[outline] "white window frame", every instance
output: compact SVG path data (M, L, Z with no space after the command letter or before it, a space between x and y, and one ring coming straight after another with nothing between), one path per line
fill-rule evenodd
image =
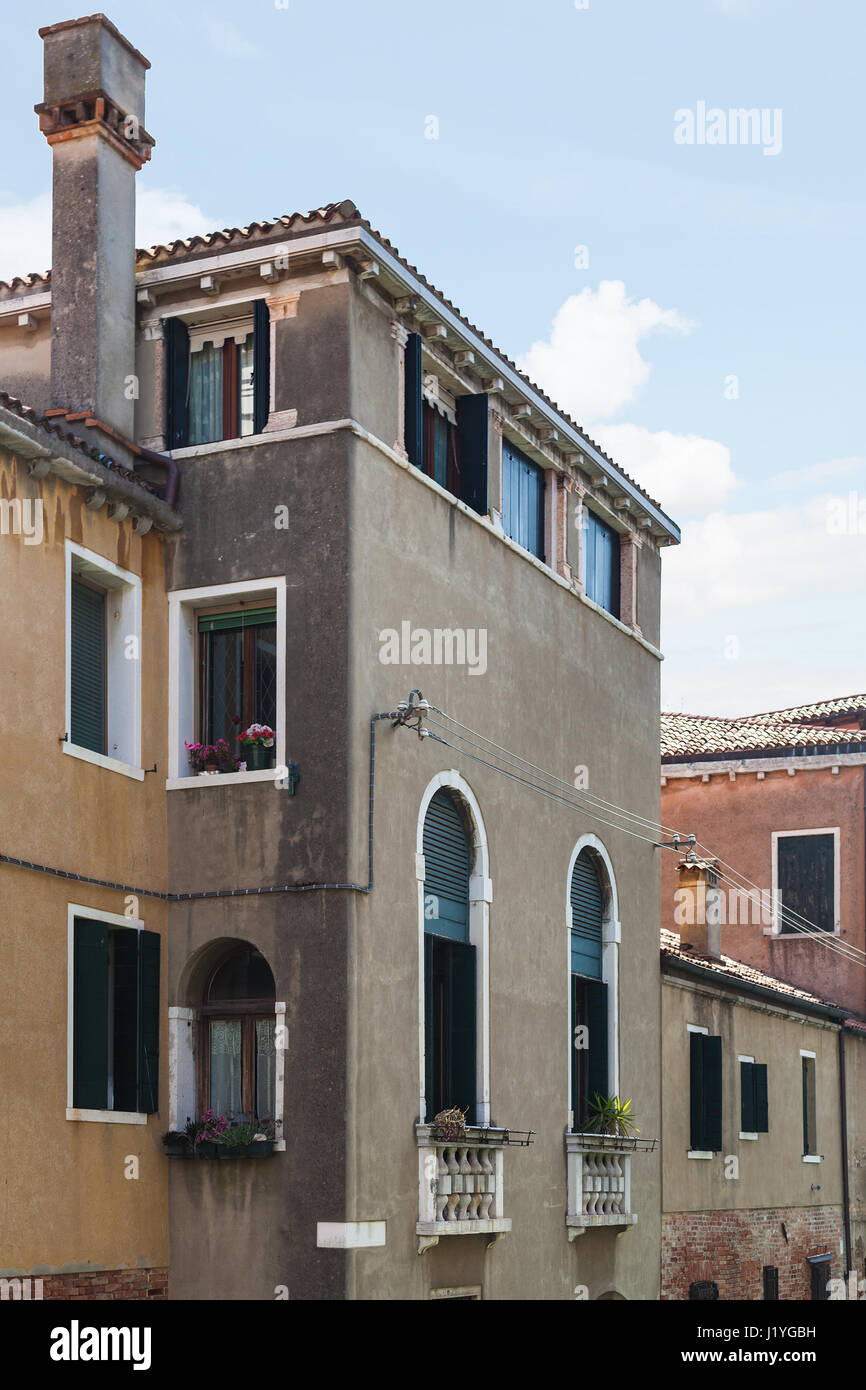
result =
M710 1160L714 1157L714 1153L710 1151L689 1150L687 1153L687 1159L706 1160ZM705 1035L709 1035L709 1027L687 1024L687 1033L697 1033Z
M740 1140L758 1141L758 1132L750 1132L740 1131L738 1135ZM738 1063L748 1063L755 1064L756 1057L738 1054ZM742 1083L741 1078L742 1074L740 1070L740 1085L742 1088ZM740 1094L740 1101L742 1105L742 1094Z
M571 885L575 864L582 850L589 849L601 860L604 872L602 885L603 901L602 940L602 980L608 987L608 1090L611 1095L619 1095L619 952L622 928L619 913L616 881L611 858L602 841L592 834L585 834L579 838L571 854L566 881L566 977L569 987L567 1017L568 1032L566 1090L567 1127L569 1132L573 1132L574 1118L571 1108L573 1056L574 1050L570 1002L572 917L571 910Z
M65 721L66 739L62 745L62 753L142 782L145 774L141 764L141 706L142 596L140 576L121 568L101 555L67 539L65 543ZM76 572L105 590L108 598L106 644L106 744L125 756L114 757L75 745L71 740L72 579ZM135 657L126 657L126 642L131 636L135 639L137 650Z
M815 1108L816 1128L817 1130L817 1055L815 1051L800 1049L799 1054L800 1058L810 1058L815 1062L814 1073L815 1095ZM803 1154L802 1159L803 1163L818 1164L823 1161L823 1155L817 1154Z
M75 918L85 918L104 922L116 928L127 928L141 932L144 926L143 919L133 918L100 910L79 904L68 903L67 960L67 1080L66 1121L131 1124L145 1125L149 1117L147 1113L75 1108L73 1104L74 1092L73 1060L74 1056L74 980Z
M264 578L169 592L169 706L167 790L202 788L254 782L275 782L286 762L286 576ZM276 768L199 777L186 772L188 765L185 741L195 742L198 657L197 612L205 607L224 608L228 603L259 599L273 593L276 606L277 645L277 669Z
M428 784L421 798L416 833L415 875L417 880L418 917L419 1123L424 1123L426 1114L425 1024L425 864L423 850L424 823L430 802L438 789L450 790L461 800L468 816L472 858L469 886L469 938L477 953L476 986L476 1125L482 1127L491 1124L490 1086L489 930L489 917L493 888L489 873L488 841L479 805L471 787L456 770L438 773Z
M764 935L779 935L792 938L810 939L802 933L782 931L779 906L778 843L781 838L803 837L813 835L834 835L834 926L832 932L821 932L821 936L839 936L841 932L841 920L840 827L826 827L822 828L802 828L771 832L773 927L764 929Z

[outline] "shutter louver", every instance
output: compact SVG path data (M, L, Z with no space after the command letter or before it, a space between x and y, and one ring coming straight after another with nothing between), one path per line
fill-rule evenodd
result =
M185 322L172 316L164 321L164 332L167 378L166 386L167 420L166 436L168 450L184 447L188 441L187 406L189 371L189 335Z
M483 517L488 514L488 431L489 399L488 392L457 397L456 408L461 495L461 500Z
M74 926L73 999L73 1108L104 1110L108 1107L109 951L109 928L105 923L76 918Z
M425 860L425 931L460 941L469 941L469 882L470 862L468 838L463 819L452 797L440 788L430 801L425 818L423 837L423 852ZM435 915L429 917L427 909L432 895Z
M603 920L603 897L600 879L591 855L582 850L575 863L571 878L570 895L572 918L571 945L571 968L578 973L598 980L602 978Z
M265 299L256 299L253 305L253 432L257 435L264 431L269 416L270 396L270 313Z
M102 754L106 752L106 601L104 592L90 587L73 575L71 582L70 735L71 744Z

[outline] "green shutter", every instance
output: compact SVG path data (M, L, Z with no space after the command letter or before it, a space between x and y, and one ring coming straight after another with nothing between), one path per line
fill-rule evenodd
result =
M73 994L73 1108L104 1110L108 1107L109 978L109 928L105 923L77 918L74 925Z
M752 1062L740 1062L741 1111L741 1131L748 1133L757 1132L755 1104L755 1087L754 1068Z
M431 1122L435 1114L434 1077L434 1055L435 1041L434 1016L433 962L434 938L425 931L424 938L424 1034L425 1056L425 1093L426 1115L421 1117L422 1121Z
M256 299L253 306L253 430L256 435L264 431L269 415L270 393L270 313L265 299Z
M695 1151L704 1151L707 1147L705 1140L704 1067L703 1035L690 1031L690 1148Z
M467 942L469 938L469 888L470 858L468 838L464 821L453 797L442 788L433 795L425 817L423 837L423 852L425 859L425 931L454 940ZM435 911L436 916L428 916L428 911Z
M449 1092L444 1102L448 1106L459 1106L461 1110L467 1110L466 1123L474 1125L476 1117L476 947L462 942L450 941L439 945L449 953L449 986L447 1003L448 1035L446 1046L448 1061Z
M768 1132L768 1099L767 1068L766 1064L754 1064L753 1069L754 1093L754 1106L755 1118L754 1131L759 1133Z
M705 1149L716 1153L722 1149L722 1040L720 1036L712 1036L698 1035L702 1036L704 1057Z
M89 586L73 575L71 585L70 721L69 739L73 745L103 754L106 750L106 597L104 592Z
M483 517L488 514L488 433L489 399L488 392L457 397L456 406L459 462L461 486L461 500Z
M587 1103L594 1104L596 1095L607 1098L609 1091L608 1044L608 985L599 980L585 980L587 1002L588 1050L587 1081Z
M600 980L602 976L603 920L603 899L601 883L591 854L584 849L578 856L574 866L570 888L570 898L572 918L571 945L571 970L580 974Z
M404 355L405 369L405 388L404 435L406 452L410 462L420 468L423 464L423 396L422 351L420 334L409 334Z
M167 380L166 387L167 417L166 430L167 446L169 450L185 447L188 439L187 420L187 403L189 372L189 337L186 325L181 319L170 317L164 321L164 334Z
M198 632L236 630L252 626L276 623L276 606L270 606L211 616L205 614L198 617Z
M138 994L138 978L139 932L130 926L112 930L113 962L113 1031L114 1045L113 1068L113 1110L136 1113L139 1109L137 1080L139 1017Z
M136 1108L140 1113L155 1113L158 1109L160 993L160 936L156 933L143 930L137 933L139 953L138 988L138 1090Z

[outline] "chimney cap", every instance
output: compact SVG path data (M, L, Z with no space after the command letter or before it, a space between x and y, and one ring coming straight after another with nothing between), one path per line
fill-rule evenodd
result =
M43 40L47 37L68 29L85 26L91 24L98 24L102 26L134 57L148 70L151 66L150 61L138 50L131 43L103 13L95 14L42 27L38 30L38 34Z

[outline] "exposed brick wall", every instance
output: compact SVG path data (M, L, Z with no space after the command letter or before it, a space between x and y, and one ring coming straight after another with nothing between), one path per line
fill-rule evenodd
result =
M691 1282L714 1281L718 1286L720 1300L761 1300L763 1296L762 1266L771 1265L779 1270L779 1300L808 1300L811 1296L811 1271L807 1257L831 1252L831 1277L841 1277L844 1273L839 1243L843 1232L840 1206L818 1206L809 1209L799 1208L668 1213L662 1216L662 1300L688 1300ZM784 1222L788 1241L781 1229Z
M134 1300L167 1299L168 1269L143 1269L69 1273L43 1276L43 1300L91 1301L96 1300Z

